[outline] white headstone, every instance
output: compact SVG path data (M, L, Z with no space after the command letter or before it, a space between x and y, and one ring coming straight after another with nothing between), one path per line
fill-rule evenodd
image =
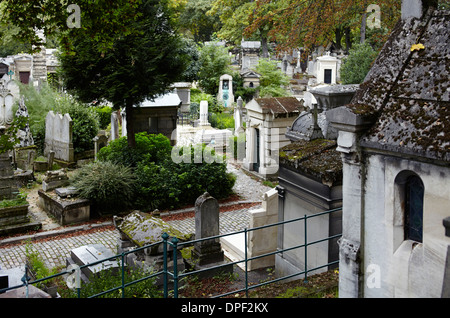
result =
M208 121L208 102L206 101L201 101L200 104L200 125L203 126L209 126L210 124Z
M74 162L74 151L72 139L72 120L69 114L65 114L64 116L60 114L55 114L52 110L47 114L46 121L46 126L45 145L44 154L47 155L52 149L55 153L55 159L57 159L68 162Z
M3 82L1 83L0 84L0 124L1 126L5 126L10 125L13 121L14 118L13 111L14 98L10 90L6 87L4 82Z
M112 112L111 117L111 140L114 140L119 138L119 123L118 119L117 112Z

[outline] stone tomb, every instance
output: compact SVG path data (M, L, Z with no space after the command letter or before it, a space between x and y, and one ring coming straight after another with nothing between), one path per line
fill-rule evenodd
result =
M0 294L0 298L53 298L49 294L31 284L28 287L28 292L26 286L21 287L9 290ZM4 288L10 288L18 286L23 284L22 280L21 280L25 273L24 265L23 266L10 269L0 269L0 290Z
M31 217L28 213L28 204L23 204L18 206L5 207L0 209L0 235L16 233L39 229L42 225ZM18 193L19 193L14 176L14 172L7 152L2 154L0 154L0 200L8 200L15 199Z
M53 215L59 224L63 225L79 223L87 221L90 219L90 202L89 200L76 197L77 189L70 187L65 187L70 183L64 168L59 170L51 171L47 172L42 184L43 186L42 190L38 190L39 199L38 204L40 208Z
M113 216L114 224L120 233L120 237L118 243L118 253L127 252L133 249L151 245L151 247L142 249L134 253L129 253L126 260L127 264L133 267L141 267L145 269L155 270L157 271L162 270L164 258L163 251L163 244L152 245L154 243L161 242L163 233L167 233L169 236L168 241L170 242L173 238L177 238L181 242L185 242L191 240L192 234L185 235L172 227L157 216L139 211L135 211L123 217ZM173 247L168 243L168 269L173 270ZM186 268L180 251L178 251L177 258L177 270L182 271ZM157 280L158 285L162 284L162 280Z

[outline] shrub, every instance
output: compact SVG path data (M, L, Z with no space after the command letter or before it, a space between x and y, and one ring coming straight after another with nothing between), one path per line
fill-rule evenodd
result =
M92 203L93 207L103 212L111 211L112 212L120 211L132 206L134 199L136 178L131 169L131 168L105 161L105 162L98 161L84 166L77 171L72 180L72 185L78 189L78 195L82 198L89 199Z
M101 129L106 129L111 123L111 115L114 110L110 107L109 106L105 106L103 107L93 107L99 118L99 124Z
M80 103L68 94L60 94L49 85L43 85L38 92L34 86L19 84L21 95L25 96L25 104L27 107L29 115L29 124L35 143L38 147L38 152L43 154L45 138L45 120L47 113L51 110L62 114L69 113L73 121L73 136L74 152L79 153L93 149L94 145L92 140L97 134L100 126L98 116L96 111L86 105Z
M78 102L68 95L64 95L61 99L61 102L55 107L55 111L63 114L68 113L73 121L72 132L73 130L73 142L75 154L94 149L94 144L92 140L98 133L100 126L98 114L94 109Z
M170 140L165 136L161 134L149 134L145 132L135 134L136 142L136 148L131 148L128 146L127 137L122 137L111 142L110 142L108 146L101 149L98 154L98 160L103 161L108 161L130 167L135 167L143 160L150 162L159 162L170 156L171 150Z
M259 93L260 97L278 97L289 96L289 92L284 88L289 86L289 77L277 68L276 62L271 60L265 59L259 59L258 64L256 67L256 71L261 75L260 80Z
M154 209L176 208L184 204L193 204L198 197L207 191L217 199L226 198L231 194L235 181L235 176L227 172L225 162L219 162L213 151L211 152L215 159L212 163L208 163L203 160L198 164L194 159L194 155L200 153L194 151L197 146L179 148L179 156L183 156L185 150L191 152L186 155L191 158L185 162L176 163L168 159L158 165L151 163L141 162L136 169L136 173L138 181L138 190L140 201L139 203L143 208ZM201 154L205 152L205 145L201 145Z
M365 77L370 69L372 63L375 59L377 55L377 52L373 50L371 46L366 43L361 44L355 44L349 53L349 57L345 58L340 69L340 77L343 84L359 84L363 82Z
M209 119L210 122L212 127L219 129L234 128L235 124L233 114L229 113L212 113Z
M106 293L97 297L102 298L119 298L123 297L130 298L157 298L162 297L161 290L158 290L155 277L150 278L146 278L154 272L150 269L144 269L139 267L131 268L129 266L125 270L123 277L125 284L130 284L124 290L125 295L122 295L122 290L120 289ZM87 298L115 288L122 285L122 276L121 274L122 268L119 268L117 273L110 269L100 271L100 272L90 278L89 282L82 284L80 291L80 298ZM63 297L68 298L74 298L78 297L76 291L66 290L68 291L64 291Z

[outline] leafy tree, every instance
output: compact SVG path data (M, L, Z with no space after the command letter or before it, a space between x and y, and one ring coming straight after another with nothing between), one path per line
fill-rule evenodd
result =
M229 66L230 64L230 59L228 54L228 50L224 47L213 44L208 45L203 45L200 49L200 69L198 74L199 82L200 87L207 93L213 95L217 95L219 86L220 78L222 75L230 72Z
M141 4L143 0L116 0L112 1L84 0L77 0L76 3L80 10L80 28L70 28L67 21L71 19L74 11L68 6L74 2L67 0L40 0L30 1L2 0L1 7L1 20L9 22L19 28L18 36L24 43L29 43L37 48L42 45L44 41L36 34L35 30L42 30L47 38L58 34L62 46L67 50L71 49L72 37L77 36L91 38L93 48L101 52L105 52L113 47L114 40L118 34L125 36L135 32L129 21L138 19L141 15L141 11L137 10Z
M180 16L179 21L180 28L185 30L189 32L193 37L194 41L198 43L209 41L212 39L213 34L219 30L221 25L220 19L217 15L207 14L211 8L211 0L189 0Z
M355 44L351 50L349 56L345 58L341 67L340 72L341 80L343 84L357 84L362 83L370 68L373 62L377 56L377 52L373 50L371 46L367 42L360 44Z
M247 0L214 0L211 10L209 12L210 15L218 15L222 23L222 27L218 33L218 37L239 45L243 37L244 30L252 23L253 13L257 6L257 1ZM271 21L266 20L265 22L260 24L250 32L245 35L251 39L260 40L262 48L262 56L266 58L268 57L268 51L267 36L272 25ZM266 10L271 10L272 5L269 3L263 8Z
M267 59L259 59L258 64L256 67L256 71L261 75L260 80L260 85L259 87L260 91L259 95L262 97L281 97L289 95L285 88L289 85L289 78L281 70L277 68L276 62Z
M19 31L17 27L10 25L6 25L2 23L0 26L0 56L3 57L29 51L31 49L31 45L17 39L17 35Z
M274 2L270 0L261 0L256 2L256 7L252 14L251 24L246 30L246 34L252 34L262 26L268 23L273 23L267 36L272 40L277 42L279 50L287 50L294 47L304 46L308 50L321 45L327 45L332 42L340 44L342 31L346 34L347 46L349 46L350 35L351 29L355 32L359 30L361 25L365 20L367 7L371 1L363 0L284 0ZM382 25L390 30L399 18L401 1L381 0L376 2L381 8L381 19Z
M166 12L166 2L154 0L145 0L138 9L139 15L137 19L131 18L127 20L126 28L134 31L127 34L114 37L111 49L101 53L96 48L96 36L85 37L81 34L73 38L71 43L74 49L74 54L66 50L60 57L62 78L67 89L83 101L87 102L104 99L113 103L115 109L125 107L128 118L133 118L133 107L147 98L153 98L165 92L169 85L180 78L187 66L189 59L185 50L184 44L178 35L174 32L173 23L170 17ZM128 146L135 147L135 134L132 120L127 120Z

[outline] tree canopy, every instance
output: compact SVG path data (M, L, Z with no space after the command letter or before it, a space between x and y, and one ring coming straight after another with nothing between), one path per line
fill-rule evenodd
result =
M45 40L36 35L36 30L43 30L45 37L52 37L57 33L61 44L68 52L71 46L71 39L75 36L82 36L91 38L96 41L91 44L99 51L105 51L111 48L114 41L118 34L125 36L134 31L128 21L137 19L141 14L138 9L143 0L77 0L75 4L68 0L38 0L28 1L2 0L1 15L2 20L7 21L19 28L18 37L24 42L28 43L37 48L44 44ZM72 25L73 19L77 19L80 27Z
M104 99L112 102L115 108L125 107L127 116L131 119L134 107L147 98L151 99L166 91L170 84L178 80L184 73L191 60L187 50L185 44L173 29L171 17L166 13L165 3L155 0L145 0L138 9L140 13L138 18L129 19L125 27L134 31L124 35L115 37L110 49L105 52L99 52L96 47L97 40L93 37L76 36L70 40L72 49L63 53L60 57L62 76L66 89L85 102ZM133 121L127 120L127 132L130 146L135 146Z
M251 23L245 30L246 34L253 34L262 26L271 24L268 34L269 40L276 41L280 50L284 50L303 46L306 50L317 46L326 45L339 39L342 31L348 32L347 37L350 31L357 32L361 29L362 21L366 21L368 5L372 3L367 0L281 0L277 1L265 0L256 1L256 6L250 18ZM381 9L380 13L381 25L390 30L397 21L400 15L401 0L381 0L377 2ZM388 32L382 35L387 36Z

